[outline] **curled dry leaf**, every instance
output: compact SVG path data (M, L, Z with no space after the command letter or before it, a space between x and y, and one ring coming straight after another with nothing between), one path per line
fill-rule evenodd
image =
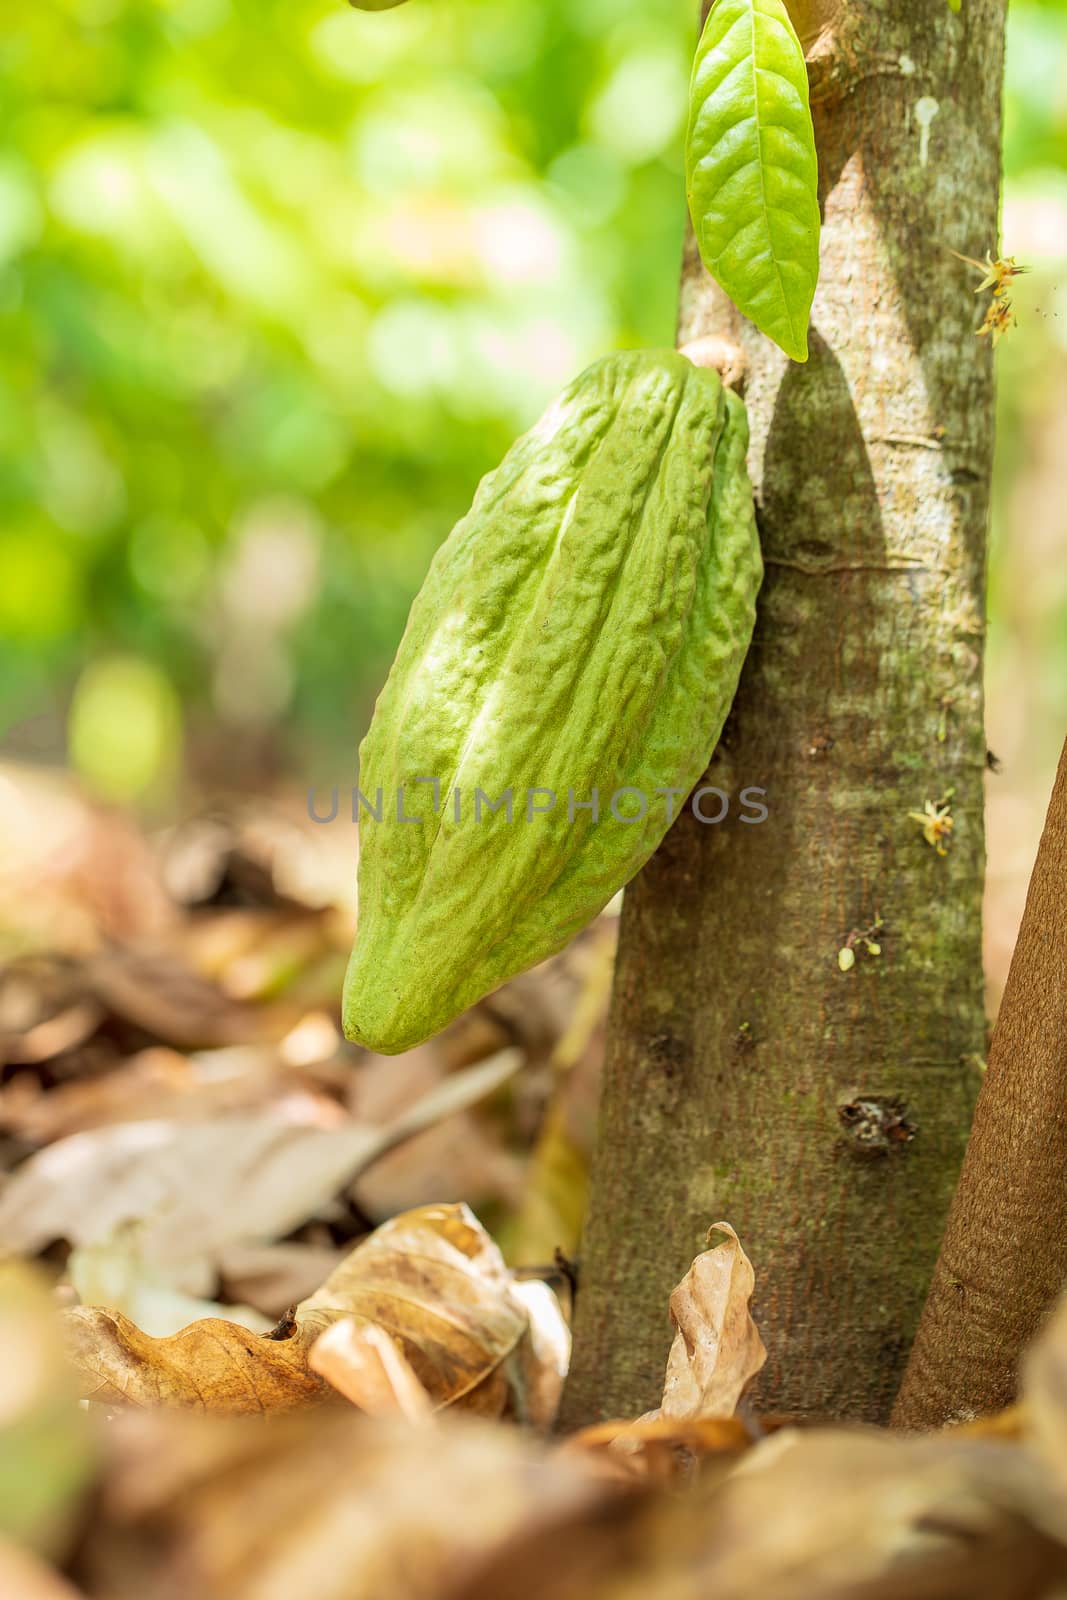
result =
M749 1308L755 1282L753 1267L729 1223L717 1223L709 1230L708 1241L721 1232L727 1238L696 1257L687 1275L670 1296L670 1314L675 1334L667 1365L660 1417L682 1420L732 1416L744 1392L766 1361L766 1350Z
M688 1273L671 1295L669 1306L675 1335L668 1361L661 1407L634 1422L605 1422L577 1433L567 1447L592 1452L603 1470L621 1480L678 1478L690 1472L704 1458L745 1449L753 1440L748 1427L732 1416L741 1397L766 1360L766 1351L749 1309L754 1283L754 1270L731 1225L722 1222L709 1229L709 1241L718 1233L727 1237L695 1258Z
M539 1431L549 1430L556 1418L570 1361L571 1335L555 1292L547 1283L536 1279L513 1281L511 1288L512 1297L522 1305L528 1318L528 1325L511 1368L515 1411L520 1421Z
M269 1335L258 1335L232 1322L209 1318L165 1339L152 1339L124 1316L97 1308L78 1307L66 1313L69 1347L88 1398L112 1404L164 1405L236 1414L287 1410L322 1401L333 1391L309 1360L312 1347L327 1328L345 1319L389 1332L436 1406L451 1406L498 1415L509 1392L504 1365L527 1331L527 1316L511 1291L510 1279L498 1249L465 1205L423 1207L387 1222L354 1249L317 1292L298 1306L294 1316Z
M434 1409L428 1394L397 1345L383 1329L374 1324L359 1324L351 1318L345 1318L326 1329L310 1349L309 1365L341 1394L369 1416L399 1416L410 1422L424 1421Z

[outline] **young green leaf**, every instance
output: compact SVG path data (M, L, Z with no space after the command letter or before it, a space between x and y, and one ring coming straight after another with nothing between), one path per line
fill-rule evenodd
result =
M691 83L686 159L689 205L704 264L742 312L796 361L806 361L808 320L818 274L820 217L817 196L817 163L803 51L782 0L717 0L709 15L696 54Z

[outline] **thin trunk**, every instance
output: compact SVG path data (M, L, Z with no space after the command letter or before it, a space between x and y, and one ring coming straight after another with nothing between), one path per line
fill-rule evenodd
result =
M980 1094L973 1127L934 1278L893 1420L902 1427L933 1427L999 1410L1014 1399L1019 1357L1067 1283L1067 903L1067 748L1065 744Z
M733 1222L757 1268L759 1322L771 1353L758 1399L773 1410L884 1419L895 1394L932 1267L966 1138L984 1044L980 909L984 856L982 678L985 544L993 438L991 359L972 274L949 251L980 257L997 242L1000 98L1006 0L965 0L959 15L942 0L802 0L793 12L809 53L824 216L821 275L807 366L791 365L723 302L688 241L681 282L680 342L716 334L739 340L747 354L752 467L766 567L756 638L708 781L736 796L748 784L767 789L768 821L703 826L687 811L625 898L565 1426L655 1404L669 1343L667 1297L716 1219ZM956 829L941 856L909 814L947 799ZM852 971L839 969L838 950L881 918L873 955L857 940Z

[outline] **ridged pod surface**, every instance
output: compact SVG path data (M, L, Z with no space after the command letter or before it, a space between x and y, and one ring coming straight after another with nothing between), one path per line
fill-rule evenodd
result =
M671 350L610 355L583 373L481 483L471 509L440 548L411 610L406 630L360 751L360 792L382 816L361 815L358 932L345 983L344 1020L347 1036L385 1054L419 1044L503 981L558 951L642 867L669 827L668 788L676 811L707 765L733 697L751 635L762 570L746 456L748 432L744 406L716 377ZM599 821L585 807L599 794Z

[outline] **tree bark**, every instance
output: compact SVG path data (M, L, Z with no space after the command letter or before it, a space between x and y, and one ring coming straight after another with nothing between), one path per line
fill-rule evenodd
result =
M1019 1358L1067 1283L1067 909L1067 747L1065 743L976 1110L974 1124L935 1273L893 1420L902 1427L935 1427L997 1411L1014 1399Z
M767 789L768 821L704 826L687 810L625 897L577 1309L575 1353L562 1422L565 1427L657 1404L670 1337L667 1298L716 1219L732 1221L757 1269L757 1315L770 1355L756 1399L772 1410L884 1420L897 1390L959 1168L985 1046L979 909L984 865L982 678L985 544L993 447L992 368L974 276L950 251L979 258L996 245L1004 0L966 0L959 15L940 0L799 0L792 10L808 54L825 226L808 364L792 365L735 312L703 271L690 235L681 276L679 343L717 334L739 342L747 353L750 456L766 569L755 639L707 781L736 796L748 784ZM947 798L955 829L941 856L909 814ZM881 917L874 955L857 939L853 969L841 971L837 952Z

